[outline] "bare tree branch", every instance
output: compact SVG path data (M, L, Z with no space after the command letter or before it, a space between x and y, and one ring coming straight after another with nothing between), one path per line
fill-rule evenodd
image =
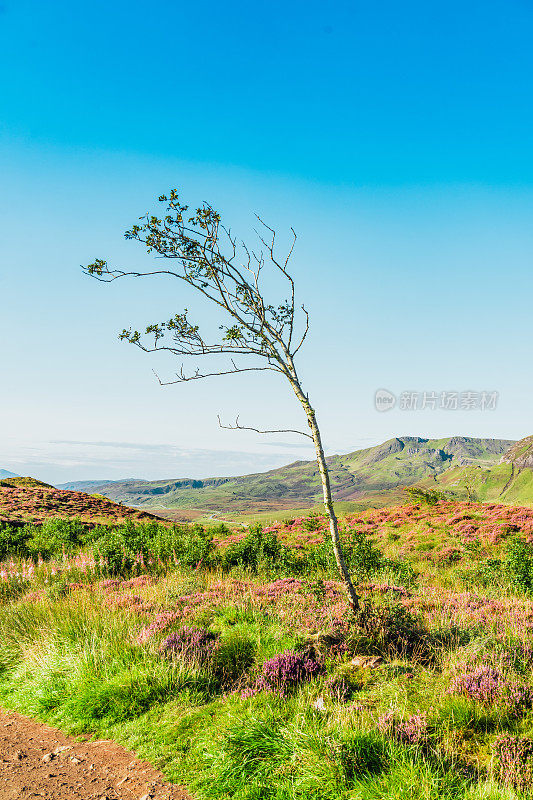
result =
M242 426L239 422L239 416L236 417L235 425L224 425L221 423L220 416L217 415L219 426L221 428L231 430L247 430L262 434L283 433L294 433L303 436L313 440L313 435L294 429L285 429L263 430L248 426Z
M256 371L274 371L278 372L281 371L274 367L262 367L238 368L214 372L202 373L201 374L198 368L192 375L186 375L182 366L179 373L176 373L177 376L175 380L167 381L163 381L153 369L153 371L160 385L163 386L171 385L210 377L234 374L243 372Z

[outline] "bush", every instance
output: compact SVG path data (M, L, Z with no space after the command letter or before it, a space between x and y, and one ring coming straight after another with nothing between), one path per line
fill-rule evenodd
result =
M172 633L165 639L160 648L160 652L168 656L175 657L179 657L186 662L201 664L205 662L211 655L217 641L217 637L214 633L200 628L184 627L176 632Z
M28 524L24 526L21 532L22 548L24 552L34 558L40 556L46 560L64 553L71 554L78 548L81 542L85 528L82 522L78 519L53 518L45 521L40 526Z
M323 518L321 515L316 512L311 512L303 521L302 525L305 530L312 532L320 529Z
M519 537L515 537L507 544L506 551L506 568L511 583L521 591L528 594L532 592L533 588L533 548L524 540Z
M378 548L374 546L366 532L355 530L351 532L350 538L344 545L346 561L350 570L359 580L368 578L374 575L386 572L401 582L408 583L412 582L416 574L411 565L406 562L395 559L391 559L384 557Z
M25 531L26 526L15 527L4 523L0 523L0 559L2 560L11 555L19 556L23 557L27 555L27 551L25 546L25 542L27 537Z
M386 605L377 607L368 602L360 611L350 634L352 649L392 657L417 658L425 662L429 661L432 656L431 638L429 632L418 617L399 604Z
M263 530L262 525L253 525L242 540L231 544L226 547L221 556L221 564L223 569L227 571L234 567L242 567L256 573L259 567L270 569L286 569L295 564L297 558L289 548L285 547L273 532Z
M365 578L370 576L381 570L383 562L383 557L381 553L372 543L368 535L364 531L354 530L346 552L346 557L350 570L356 575L361 578Z
M119 529L109 529L95 542L93 550L95 559L99 573L103 575L122 575L130 573L135 562L135 558L127 546L126 541L122 533Z
M411 503L429 506L433 506L442 501L450 499L450 492L445 492L433 489L426 489L417 485L404 487L404 490L408 496Z
M494 775L497 781L521 792L526 792L530 790L533 782L533 740L527 737L508 735L499 735L494 742L494 750L495 762L493 766Z
M261 688L279 692L283 696L289 690L323 672L323 666L313 656L302 654L289 650L275 656L263 664L259 684Z

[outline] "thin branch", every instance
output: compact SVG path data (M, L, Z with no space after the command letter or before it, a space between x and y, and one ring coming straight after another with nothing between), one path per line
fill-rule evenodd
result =
M312 435L298 430L290 429L261 430L253 427L240 425L238 416L237 416L235 425L223 425L220 419L220 415L217 415L219 427L230 430L247 430L262 434L283 433L295 433L306 437L313 440Z
M309 314L303 303L301 307L306 317L306 327L302 336L299 343L293 352L291 357L294 357L302 346L306 338L309 331Z
M152 370L158 381L161 386L165 386L195 380L216 376L234 374L251 371L272 371L281 372L278 368L270 366L266 367L235 368L230 370L207 373L200 373L198 368L193 375L186 375L182 366L180 369L180 373L176 373L177 376L175 380L169 381L163 381L156 372Z

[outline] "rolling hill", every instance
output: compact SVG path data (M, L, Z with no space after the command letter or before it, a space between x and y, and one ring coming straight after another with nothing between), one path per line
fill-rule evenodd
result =
M119 524L129 520L146 522L159 518L143 510L129 508L111 501L103 497L97 497L75 491L61 490L30 477L0 478L0 527L6 525L18 527L28 523L39 524L57 517L78 519L87 525L108 524Z
M442 474L475 466L485 470L495 467L514 442L509 440L472 438L455 436L436 440L413 436L392 438L378 446L328 458L334 496L337 501L348 501L378 506L402 501L402 487L429 479L433 482ZM316 461L298 461L286 466L266 472L237 477L217 477L200 480L185 478L155 481L129 480L98 483L94 481L63 484L60 488L96 492L113 500L148 509L193 509L215 514L219 512L239 514L262 511L273 512L285 509L312 506L321 499L321 487Z

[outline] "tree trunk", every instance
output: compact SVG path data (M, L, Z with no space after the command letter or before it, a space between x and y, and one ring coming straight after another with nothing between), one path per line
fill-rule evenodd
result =
M339 535L338 520L334 510L329 475L321 440L321 438L314 411L307 402L306 410L316 452L316 456L321 478L325 508L329 521L330 536L338 569L343 581L350 605L355 612L359 607L359 598L354 588L349 571L343 557L342 548Z
M334 510L328 469L322 445L320 431L316 419L315 413L300 385L292 358L289 357L290 376L288 376L294 391L306 414L316 453L316 458L320 473L323 492L324 504L329 521L329 527L331 540L338 571L343 582L350 606L356 612L359 608L359 598L354 588L348 568L344 560L339 534L337 517Z

